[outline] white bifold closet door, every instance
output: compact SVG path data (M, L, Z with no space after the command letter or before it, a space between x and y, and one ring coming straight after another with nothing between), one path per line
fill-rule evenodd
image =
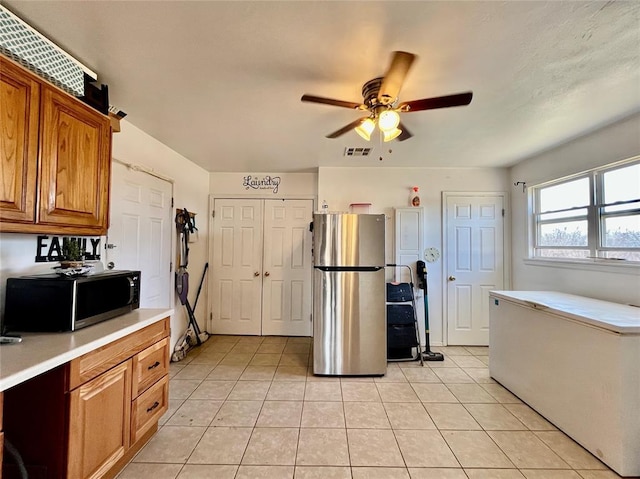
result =
M211 265L212 281L211 291L212 311L212 322L210 330L215 334L311 336L312 271L310 222L312 221L313 200L215 199L212 233L213 248Z

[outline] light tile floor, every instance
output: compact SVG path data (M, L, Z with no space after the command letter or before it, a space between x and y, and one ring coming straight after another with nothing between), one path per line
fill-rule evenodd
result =
M313 479L606 479L620 477L489 377L488 348L474 347L433 348L446 354L444 362L430 362L421 367L418 362L392 362L384 378L317 377L311 372L311 338L215 336L170 368L170 409L161 420L159 431L122 472L118 478L189 479Z

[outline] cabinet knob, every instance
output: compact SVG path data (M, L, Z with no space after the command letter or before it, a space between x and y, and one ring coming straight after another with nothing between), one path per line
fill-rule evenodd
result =
M264 276L265 275L267 278L268 276L269 278L270 274L269 272L265 272Z
M261 274L257 271L255 273L254 271L254 276L257 277Z
M149 366L148 365L148 370L150 370L154 369L160 365L160 363L161 362L157 361L155 363Z
M454 281L457 279L453 276L449 276L448 279L450 281Z

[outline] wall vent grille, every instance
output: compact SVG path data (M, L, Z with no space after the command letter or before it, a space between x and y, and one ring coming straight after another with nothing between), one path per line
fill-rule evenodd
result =
M368 147L347 147L344 152L344 156L348 156L346 157L353 156L369 156L372 150L372 148Z
M0 52L18 62L38 75L43 77L74 96L84 96L84 73L97 80L97 75L12 13L0 5Z

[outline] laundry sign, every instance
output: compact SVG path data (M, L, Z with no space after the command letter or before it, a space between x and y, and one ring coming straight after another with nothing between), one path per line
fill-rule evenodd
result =
M251 189L258 190L272 190L273 194L277 194L279 186L281 181L281 177L277 176L271 176L267 175L260 177L248 175L243 178L243 187L247 190Z
M41 235L37 237L37 241L35 263L48 262L54 262L62 260L62 249L65 243L70 242L77 242L80 247L80 251L84 252L83 256L85 260L100 260L100 247L101 237L74 237L52 236Z

